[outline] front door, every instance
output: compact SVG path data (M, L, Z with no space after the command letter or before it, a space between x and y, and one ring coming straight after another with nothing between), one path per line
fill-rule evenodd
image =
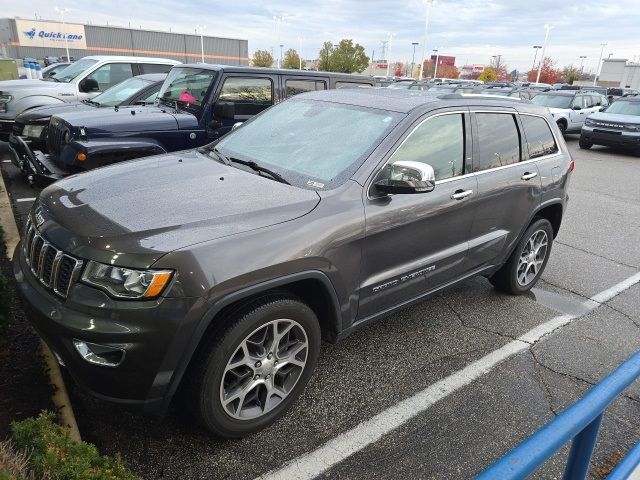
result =
M471 158L471 146L468 114L463 112L446 112L421 119L409 129L409 134L391 156L374 180L388 176L389 166L398 161L422 162L431 165L435 171L436 187L432 192L416 194L379 195L373 186L365 199L366 235L364 244L358 317L362 319L417 297L458 277L463 270L469 236L474 217L476 192L477 188L475 176L466 172L466 164Z
M224 102L233 104L235 112L234 117L224 118L214 118L223 125L215 128L209 128L208 136L211 140L215 140L231 130L235 123L243 122L274 104L276 83L278 80L277 76L243 76L228 74L222 80L222 85L216 102Z

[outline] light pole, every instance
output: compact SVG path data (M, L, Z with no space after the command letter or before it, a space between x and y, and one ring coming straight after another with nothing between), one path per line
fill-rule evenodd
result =
M278 44L280 44L280 26L282 21L284 17L283 15L277 15L272 17L274 18L272 19L276 20L277 24L277 36ZM277 62L277 67L280 68L281 66L282 55L281 53L280 57ZM280 47L282 48L282 44Z
M283 49L284 45L282 44L279 45L280 50L280 54L278 62L278 68L281 68L281 66L283 58Z
M583 73L583 67L584 59L588 58L586 57L588 56L582 55L579 57L581 60L580 68L581 76Z
M201 62L204 63L205 63L204 58L204 52L203 39L203 35L205 27L200 25L196 25L197 32L198 30L200 34L201 46Z
M537 57L538 50L542 48L542 46L536 45L534 45L533 48L535 49L534 58L532 66L532 70L534 70L535 69L535 65Z
M420 44L417 42L412 42L413 50L411 66L411 76L413 79L414 70L415 58L415 54L416 46Z
M545 55L549 32L554 27L548 24L544 24L545 34L545 39L543 45L542 51L541 60L539 63L538 71L537 74L536 83L539 83L539 81L541 73L542 66L544 62Z
M386 76L389 77L390 66L391 60L391 50L393 34L391 33L389 33L388 47L388 51L387 68Z
M298 37L299 47L299 53L298 51L299 57L299 70L302 70L302 43L303 37L301 36Z
M64 13L68 12L68 8L63 8L55 7L55 11L56 11L60 14L62 25L64 30L65 23L64 18ZM67 33L65 31L64 35L65 41L65 46L67 58L67 61L71 61L70 60L68 45Z
M437 77L437 73L439 60L439 49L434 49L433 51L436 55L435 65L434 72L434 77L433 75L434 81Z
M596 70L596 74L595 74L593 82L593 86L596 86L597 80L600 72L602 59L604 50L604 48L609 44L605 42L601 44L601 51Z
M434 0L426 0L426 7L427 5L426 14L424 34L423 44L422 59L420 69L420 79L422 79L424 74L424 63L426 59L426 49L428 33L429 17L431 5L432 5Z

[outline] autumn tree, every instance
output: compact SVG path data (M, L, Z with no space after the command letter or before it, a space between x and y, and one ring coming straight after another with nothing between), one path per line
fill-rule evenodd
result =
M558 82L562 77L562 72L555 67L555 62L549 57L545 57L542 63L541 74L538 82L544 83L553 84ZM535 82L537 78L537 69L533 69L528 72L527 77L529 82Z
M317 69L321 71L331 71L331 58L333 54L334 49L333 44L329 41L325 41L322 47L319 52L318 57Z
M579 69L571 64L572 65L565 66L562 71L562 77L567 84L571 85L580 78L581 73Z
M282 68L293 69L299 69L302 63L302 69L305 65L305 62L301 60L299 55L296 50L292 49L288 49L285 53L282 64Z
M509 73L505 62L503 62L501 56L494 56L490 62L490 66L496 74L496 80L503 81L511 81L511 74Z
M496 71L491 67L486 67L480 74L477 79L484 82L489 82L496 81L498 77Z
M394 66L394 76L399 77L403 76L403 63L401 62L396 62Z
M254 52L252 60L252 65L258 67L270 67L273 65L274 59L271 53L265 50L258 50Z
M438 78L448 78L455 79L459 78L460 74L458 68L452 65L439 65L437 70Z

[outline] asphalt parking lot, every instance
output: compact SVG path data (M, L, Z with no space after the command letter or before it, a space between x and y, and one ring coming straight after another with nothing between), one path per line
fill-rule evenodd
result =
M340 344L323 346L317 370L298 403L276 424L251 437L236 441L218 441L194 424L178 399L163 422L89 398L71 386L72 401L83 438L96 444L105 454L119 452L132 469L144 478L187 479L311 478L468 478L482 470L587 391L590 387L640 347L640 282L618 292L640 277L640 158L601 147L579 151L576 136L569 136L567 142L576 164L570 187L570 203L542 280L529 296L513 297L496 293L485 279L469 280L427 301L404 310L350 336ZM629 449L640 437L640 383L636 383L607 410L593 462L595 467ZM38 192L24 184L4 154L1 165L19 226ZM559 454L539 471L536 478L560 478L564 457ZM496 351L503 352L500 361L489 362ZM594 469L591 478L601 478Z

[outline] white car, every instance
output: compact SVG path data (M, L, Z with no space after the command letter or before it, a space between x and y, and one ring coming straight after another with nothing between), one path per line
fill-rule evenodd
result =
M167 73L172 67L180 62L170 59L143 57L111 56L87 56L73 63L52 78L45 79L17 80L0 81L0 140L7 140L12 130L16 115L32 108L67 102L74 102L93 97L114 85L133 76L150 73Z
M601 110L608 105L608 101L606 97L595 92L591 92L571 90L558 90L560 91L544 92L539 94L532 98L531 102L535 104L548 107L553 117L562 133L579 133L583 125L586 118L591 114Z

